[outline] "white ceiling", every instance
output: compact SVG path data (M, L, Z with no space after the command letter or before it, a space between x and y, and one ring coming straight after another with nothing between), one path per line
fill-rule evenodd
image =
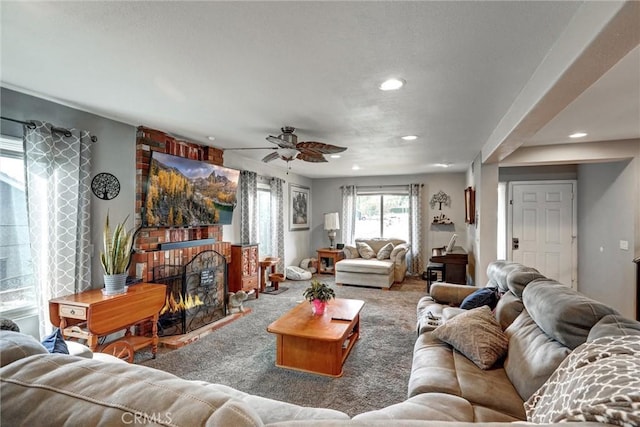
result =
M374 2L1 2L1 85L137 126L142 125L220 148L269 147L266 135L278 135L281 126L294 126L300 141L314 140L349 147L342 157L321 165L294 160L290 170L308 177L408 174L442 171L433 164L448 163L453 171L464 171L475 158L513 104L585 4L575 1L460 2L456 1ZM589 140L640 138L640 49L635 49L524 144L529 145L564 143L571 131L591 128ZM382 92L376 88L387 77L400 77L408 83L398 92ZM236 151L241 155L261 160L270 150ZM412 133L420 137L412 143L399 138ZM277 159L270 164L284 168L286 163ZM353 172L354 163L362 168Z

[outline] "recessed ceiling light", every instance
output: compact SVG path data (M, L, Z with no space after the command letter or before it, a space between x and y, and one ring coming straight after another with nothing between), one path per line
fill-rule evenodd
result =
M392 78L385 81L381 84L380 83L379 89L384 91L395 90L399 89L406 83L405 81L401 79Z
M446 168L450 167L450 164L444 163L437 163L433 165L436 167Z
M356 165L353 165L352 168L352 170L360 170L360 166Z
M213 136L208 136L207 139L211 141L214 141L215 139L215 137Z
M400 138L406 141L412 141L417 139L418 137L415 135L406 135L408 136L403 136Z
M576 132L568 136L571 138L581 138L587 136L587 133L581 132Z
M336 159L341 157L341 156L337 154L334 154L329 157Z

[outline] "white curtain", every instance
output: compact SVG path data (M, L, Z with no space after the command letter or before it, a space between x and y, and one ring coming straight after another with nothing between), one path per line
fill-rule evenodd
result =
M241 218L240 239L242 244L254 243L258 241L257 202L257 174L254 172L242 170L240 180L240 214Z
M271 245L272 251L280 260L275 269L280 272L284 272L284 192L283 188L284 184L284 180L277 178L272 178L270 181L271 207L271 220L272 240Z
M343 224L342 233L342 239L345 245L354 245L355 233L356 207L356 185L342 186L342 226Z
M35 129L24 126L24 146L29 230L33 265L38 291L38 306L41 338L53 331L49 318L48 301L52 298L77 293L91 288L90 267L90 156L92 142L89 132L72 129L66 132L54 128L51 124L35 121Z
M408 270L409 274L414 275L420 275L424 270L424 263L422 251L422 243L423 239L422 226L422 184L409 184L409 222L410 226L409 241L411 246Z

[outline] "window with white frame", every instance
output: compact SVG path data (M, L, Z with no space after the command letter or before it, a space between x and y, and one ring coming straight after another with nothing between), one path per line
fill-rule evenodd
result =
M271 191L268 184L258 183L257 195L258 213L258 231L259 253L261 258L265 256L271 255L272 249L271 245L272 239L271 214Z
M356 197L356 208L355 235L359 238L372 238L376 237L393 238L397 238L409 241L409 197L408 190L403 187L401 188L389 188L384 191L378 190L370 191L358 189Z
M0 198L2 202L0 206L0 317L17 318L27 314L36 309L36 296L35 279L32 271L25 186L24 157L22 141L16 138L0 136Z

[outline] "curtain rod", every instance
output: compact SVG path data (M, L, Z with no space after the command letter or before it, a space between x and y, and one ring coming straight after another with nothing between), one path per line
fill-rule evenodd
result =
M36 127L35 123L31 121L32 122L27 122L10 118L2 116L1 115L0 119L9 121L22 124L27 126L27 127L31 129L35 129Z
M2 116L0 116L0 119L9 121L25 125L30 129L36 129L36 124L32 121L27 122ZM71 132L67 129L63 128L60 128L52 126L51 128L52 132L56 132L61 133L66 137L72 136ZM94 143L98 141L97 136L91 135L90 139Z

